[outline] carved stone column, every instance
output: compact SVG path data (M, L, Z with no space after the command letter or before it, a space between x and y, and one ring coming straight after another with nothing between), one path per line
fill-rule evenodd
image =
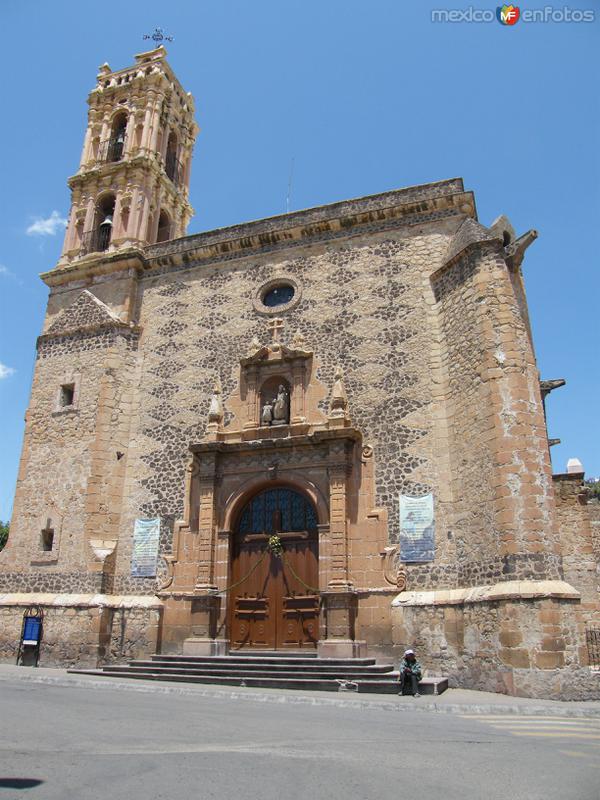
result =
M135 149L135 114L130 113L127 119L124 150L124 157L129 156Z
M259 425L260 414L257 382L258 370L257 366L249 366L246 371L246 412L247 420L244 426L245 429L254 428Z
M152 127L149 144L150 150L154 153L157 151L158 139L160 127L160 117L162 101L158 96L154 101L152 110L151 123Z
M197 540L197 548L194 560L198 566L195 590L212 590L216 588L214 584L215 529L214 508L214 499L216 464L216 453L204 453L201 457L199 468L199 520Z
M349 467L345 462L345 442L336 443L330 448L334 455L339 457L344 456L344 460L329 466L330 495L329 574L328 587L331 591L338 589L342 591L349 588L348 573L347 513L346 504L347 480Z
M190 603L190 635L183 641L183 653L187 655L215 655L225 651L215 641L222 597L215 593L217 589L215 575L216 537L215 539L216 525L214 504L217 458L216 453L203 453L197 460L198 514L197 534L192 539L193 552L190 559L196 570L196 580Z
M326 657L357 657L365 653L366 643L355 641L355 623L357 604L357 595L349 580L348 567L347 512L347 481L351 468L350 453L347 440L341 439L330 443L329 460L330 514L329 535L322 539L324 546L320 552L320 557L326 561L323 566L327 574L327 583L325 591L321 591L322 609L322 617L321 624L323 637L318 644L319 655Z
M294 362L292 370L292 407L290 410L291 416L290 423L294 424L306 422L305 400L305 381L306 369L303 362Z
M146 103L144 114L143 133L142 131L141 149L147 150L149 147L151 132L153 105L151 96Z

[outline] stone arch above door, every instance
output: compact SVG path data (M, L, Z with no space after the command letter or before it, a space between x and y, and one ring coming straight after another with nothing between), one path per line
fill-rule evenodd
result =
M277 477L275 467L272 467L273 473L266 481L264 476L255 477L243 482L225 501L225 506L222 520L221 531L230 531L234 529L237 521L246 503L263 490L269 489L272 485L285 487L303 494L314 506L317 516L317 524L321 526L328 525L329 515L328 503L322 491L311 481L301 474L297 474L286 480Z
M283 484L265 487L247 500L235 522L236 532L244 534L249 533L265 533L269 534L290 533L301 531L317 530L318 522L317 512L310 500L303 493Z

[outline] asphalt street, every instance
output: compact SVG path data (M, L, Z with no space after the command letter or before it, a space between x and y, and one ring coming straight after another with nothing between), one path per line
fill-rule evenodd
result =
M600 718L583 719L565 716L445 714L406 710L397 713L373 709L242 702L214 697L165 695L105 689L47 686L8 680L0 683L0 800L22 798L53 800L159 800L255 798L262 800L343 800L396 800L408 796L417 800L480 798L522 800L600 800Z

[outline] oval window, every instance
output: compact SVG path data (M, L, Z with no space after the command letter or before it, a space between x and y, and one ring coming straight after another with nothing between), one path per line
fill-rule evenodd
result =
M295 292L294 287L289 284L283 284L270 289L263 296L262 301L264 305L271 308L289 303L293 299Z

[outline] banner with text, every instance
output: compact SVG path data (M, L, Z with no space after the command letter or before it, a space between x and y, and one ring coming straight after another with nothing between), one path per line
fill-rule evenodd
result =
M420 497L415 497L400 495L400 558L402 562L428 562L434 560L435 538L435 530L433 493Z
M160 530L160 518L154 519L136 519L134 529L134 535L131 565L131 576L136 577L155 577L157 570L157 566Z

